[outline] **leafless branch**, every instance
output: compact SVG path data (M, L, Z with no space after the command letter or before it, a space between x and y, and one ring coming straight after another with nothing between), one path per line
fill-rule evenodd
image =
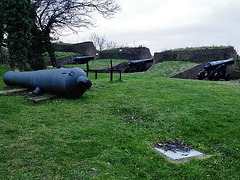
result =
M35 10L37 18L36 24L41 30L50 29L52 33L58 29L67 28L74 32L79 28L85 27L86 28L94 26L95 22L92 15L96 12L100 13L104 18L112 18L115 13L121 10L120 6L113 0L30 0Z

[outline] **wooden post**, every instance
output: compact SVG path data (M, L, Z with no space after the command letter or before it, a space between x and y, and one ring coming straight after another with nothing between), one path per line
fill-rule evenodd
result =
M114 80L113 79L113 73L112 64L112 60L110 60L111 70L110 77L110 81Z
M89 68L88 61L87 62L87 78L88 76Z
M97 79L97 69L95 72L95 79Z

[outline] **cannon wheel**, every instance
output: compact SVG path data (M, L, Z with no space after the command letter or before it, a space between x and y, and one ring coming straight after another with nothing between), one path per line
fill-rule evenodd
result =
M212 72L207 75L209 80L213 80L214 78L214 74Z
M219 73L215 73L214 76L214 81L218 81L220 78L220 77Z
M203 80L205 77L205 73L206 72L202 71L198 73L198 78L199 80Z
M229 81L230 79L230 74L228 73L226 73L224 79L226 80L224 81Z

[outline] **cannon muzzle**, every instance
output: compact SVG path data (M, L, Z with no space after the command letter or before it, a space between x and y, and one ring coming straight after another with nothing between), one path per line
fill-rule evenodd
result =
M32 91L36 94L41 94L42 91L46 91L50 92L69 97L78 97L82 95L86 90L90 88L92 84L83 70L79 68L74 68L70 69L58 69L44 70L24 72L17 72L9 71L5 73L3 79L6 85L17 85L23 87L34 89L36 90Z
M222 65L229 65L234 64L235 59L231 58L230 59L224 60L215 61L209 62L204 65L204 69L207 70L211 70L216 68Z

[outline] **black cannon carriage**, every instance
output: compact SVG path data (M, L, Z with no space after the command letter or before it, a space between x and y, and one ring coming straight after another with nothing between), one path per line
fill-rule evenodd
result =
M208 78L210 80L214 80L216 81L220 79L221 78L226 80L226 81L230 80L230 75L227 71L227 66L235 63L235 59L231 58L230 59L224 60L215 61L209 62L204 65L204 69L198 73L198 78L199 80L203 80L204 78Z
M134 60L130 61L124 71L125 73L138 72L146 71L149 67L149 63L152 63L153 62L153 58L148 58L150 59Z

